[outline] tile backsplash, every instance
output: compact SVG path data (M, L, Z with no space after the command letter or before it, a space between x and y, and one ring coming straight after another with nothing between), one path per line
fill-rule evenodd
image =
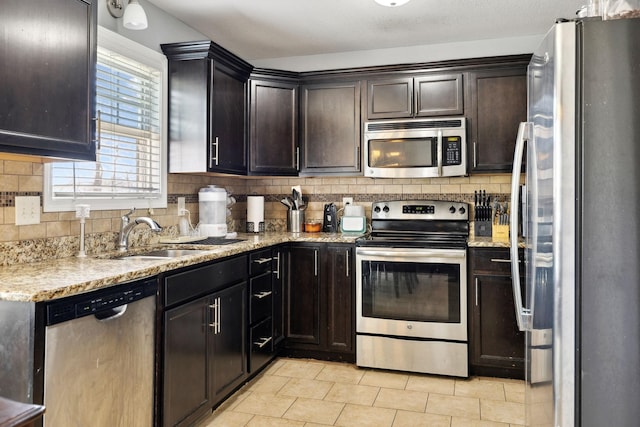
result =
M141 215L149 214L165 229L164 234L177 234L177 197L184 197L194 225L198 223L198 190L206 185L213 184L226 188L236 199L237 203L231 207L231 216L228 220L228 229L242 232L246 231L246 195L265 195L265 227L267 231L286 231L286 218L287 208L279 202L285 196L291 194L291 186L300 185L307 205L306 218L322 220L323 205L332 202L342 209L342 197L353 197L355 204L365 205L366 214L370 217L371 202L379 200L416 199L426 199L461 201L473 204L474 190L484 190L489 194L509 195L511 178L510 174L475 175L466 177L410 179L377 179L361 177L315 177L311 178L289 177L239 177L173 174L168 175L168 208L154 209L150 214L144 206L138 207ZM43 163L20 160L0 160L0 265L11 261L4 255L20 247L27 253L29 247L42 249L42 257L55 257L70 256L77 252L80 226L74 212L41 212L41 224L15 226L15 196L43 196ZM87 253L114 249L120 225L120 218L126 211L117 210L101 211L92 210L85 227L87 238ZM133 237L134 244L142 244L152 238L145 228L139 227Z

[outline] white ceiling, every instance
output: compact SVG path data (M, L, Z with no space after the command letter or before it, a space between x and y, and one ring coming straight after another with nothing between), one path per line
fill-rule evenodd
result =
M323 55L415 46L444 45L499 39L542 37L558 17L573 18L577 9L588 0L413 0L404 6L393 8L381 6L371 0L147 0L247 61L254 63L269 59Z

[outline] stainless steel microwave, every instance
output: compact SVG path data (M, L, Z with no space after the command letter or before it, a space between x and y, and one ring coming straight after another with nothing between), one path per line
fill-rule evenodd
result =
M441 177L462 176L467 174L466 161L467 154L466 141L466 121L464 117L448 118L376 121L365 122L364 135L364 173L365 177L400 178Z

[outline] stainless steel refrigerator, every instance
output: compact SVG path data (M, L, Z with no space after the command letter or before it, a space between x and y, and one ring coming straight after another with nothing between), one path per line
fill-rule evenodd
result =
M526 423L530 426L638 426L640 420L640 19L602 21L588 18L584 20L556 23L534 54L528 68L528 122L520 124L515 153L512 186L511 241L514 294L518 324L526 333ZM518 193L523 152L526 165L526 185L523 221L525 233L525 259L517 260ZM518 266L521 261L526 263L521 295Z

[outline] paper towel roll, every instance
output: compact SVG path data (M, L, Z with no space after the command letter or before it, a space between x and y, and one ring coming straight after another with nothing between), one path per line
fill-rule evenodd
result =
M264 196L247 196L247 229L256 232L260 231L261 228L259 224L264 223ZM264 225L261 227L264 228Z

